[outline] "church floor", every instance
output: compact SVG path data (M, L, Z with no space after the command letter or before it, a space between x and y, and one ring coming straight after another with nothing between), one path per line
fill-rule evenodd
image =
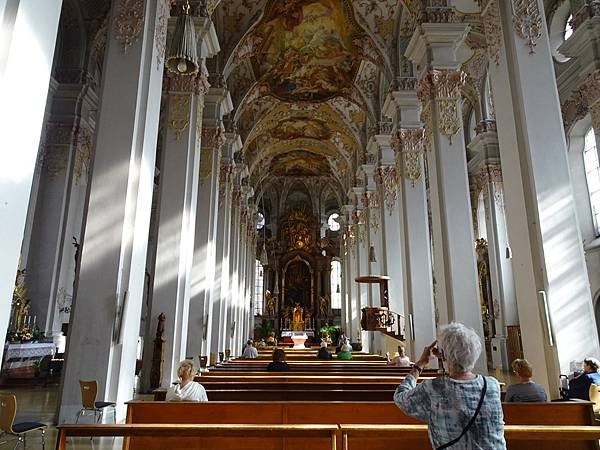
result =
M11 393L17 395L17 416L14 422L38 421L49 425L46 434L46 450L54 449L58 430L54 427L59 387L53 385L45 387L6 387L0 388L0 394ZM68 450L88 449L99 450L120 450L122 446L122 438L96 438L92 440L85 438L76 438L69 441ZM512 373L496 371L490 371L490 375L494 376L507 386L517 380ZM16 442L12 436L2 436L0 440L0 450L13 449ZM38 434L32 433L28 438L27 449L41 449L41 441ZM152 395L141 395L135 398L143 400L152 400ZM81 423L87 423L86 419L90 420L90 416L84 417Z

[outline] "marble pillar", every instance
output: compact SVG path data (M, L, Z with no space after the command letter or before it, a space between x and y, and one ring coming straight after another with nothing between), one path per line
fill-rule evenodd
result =
M146 259L155 167L160 103L163 74L164 44L168 15L167 2L136 2L137 11L131 11L129 5L118 1L113 3L109 22L102 91L100 98L101 110L97 126L92 178L89 190L79 275L76 285L60 398L59 423L72 422L81 406L79 380L98 380L98 398L117 402L117 422L125 417L125 402L133 397L135 365L144 287Z

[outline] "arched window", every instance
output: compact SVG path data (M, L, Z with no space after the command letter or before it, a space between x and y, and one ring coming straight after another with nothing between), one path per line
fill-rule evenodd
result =
M572 14L570 14L565 24L564 29L564 39L565 41L571 37L573 33L573 29L571 23L571 22L573 18Z
M340 223L336 220L340 217L338 213L332 213L328 218L328 222L327 220L329 230L334 231L336 231L340 230Z
M256 216L256 228L257 230L261 230L264 227L265 223L265 218L263 213L259 211Z
M254 315L263 315L264 297L264 289L263 291L264 283L264 272L263 267L258 258L255 262L255 288L254 297L255 295L254 304Z
M341 309L341 281L341 265L340 261L333 260L331 264L331 309Z
M600 168L597 151L594 129L590 128L585 135L583 156L584 158L584 167L585 169L591 209L596 235L600 235Z

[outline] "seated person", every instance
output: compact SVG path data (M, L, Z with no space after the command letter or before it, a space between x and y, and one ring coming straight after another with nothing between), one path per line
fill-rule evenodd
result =
M591 384L600 385L600 373L598 372L600 368L600 362L598 359L591 357L586 357L583 362L583 373L580 375L572 379L569 384L569 399L575 399L590 400L589 391Z
M532 366L526 359L515 359L511 365L513 370L520 382L509 386L506 391L505 402L547 402L547 396L544 388L540 385L531 381L532 373Z
M271 372L275 372L288 371L289 367L285 360L285 353L283 349L277 348L273 351L272 360L267 367L267 371Z
M395 366L400 367L410 367L411 363L410 359L405 355L405 351L403 346L398 346L398 352L395 353L391 360L388 353L386 353L387 365Z
M351 360L352 358L352 347L350 344L348 339L346 339L344 344L342 346L340 351L337 356L339 360Z
M327 346L327 342L323 341L322 340L320 348L317 354L317 359L329 360L332 359L332 354L328 351Z
M253 346L253 340L249 339L243 351L242 358L247 359L255 359L258 357L258 353L257 349Z
M265 348L266 346L265 340L263 339L262 339L258 342L257 347L258 348Z
M276 344L275 333L273 332L271 332L268 337L266 341L266 345L269 346L275 346Z
M166 401L177 401L200 402L207 402L208 400L206 392L203 386L199 383L193 381L195 371L193 363L191 360L185 360L180 362L177 371L180 382L177 384L169 388L166 394Z

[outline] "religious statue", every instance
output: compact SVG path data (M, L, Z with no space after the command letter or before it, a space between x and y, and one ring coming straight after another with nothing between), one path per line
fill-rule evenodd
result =
M323 318L327 317L328 315L328 300L326 296L321 296L319 302L319 315Z
M305 326L304 317L304 308L300 306L297 302L293 310L292 326L292 330L297 331L304 330Z
M296 303L296 304L293 311L293 322L295 323L302 322L303 320L303 308L298 304L300 303Z
M163 347L166 340L164 336L166 317L164 313L161 313L158 317L158 321L155 340L154 341L154 346L150 376L150 385L153 390L161 386L163 371Z
M270 291L271 290L266 290L265 293L265 312L268 317L272 317L275 316L276 304L276 300L275 298Z

